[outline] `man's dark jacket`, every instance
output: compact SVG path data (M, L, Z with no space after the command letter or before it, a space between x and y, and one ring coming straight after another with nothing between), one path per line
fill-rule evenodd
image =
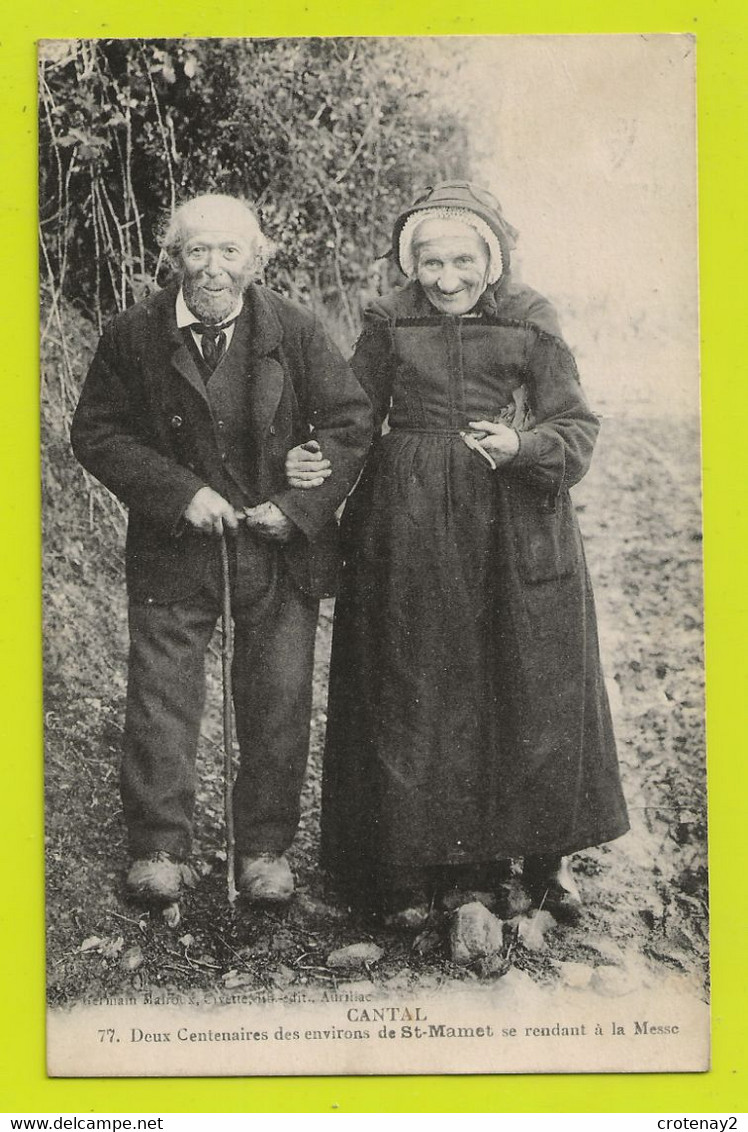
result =
M175 315L176 283L117 316L106 328L90 368L73 421L71 439L76 458L129 508L126 562L128 589L133 600L162 603L183 599L198 590L215 561L215 538L196 531L182 520L186 506L201 487L209 485L239 508L273 500L298 528L283 551L295 581L311 596L323 596L334 591L339 561L336 510L355 482L371 440L371 413L367 396L312 314L262 286L249 286L229 350L207 386L187 330L177 328ZM334 470L324 485L307 492L287 487L284 471L285 453L314 435Z

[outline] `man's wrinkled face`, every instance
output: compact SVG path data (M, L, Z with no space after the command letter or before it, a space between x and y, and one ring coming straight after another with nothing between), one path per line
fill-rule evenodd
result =
M246 214L221 202L211 202L198 209L185 208L182 219L183 238L180 253L180 262L183 275L182 286L187 307L204 323L218 323L231 314L254 273L257 260L257 239Z
M414 248L416 263L416 276L433 306L441 312L457 315L468 313L475 305L486 286L489 262L488 250L484 242L472 228L458 222L434 220L425 222L417 231L417 244Z

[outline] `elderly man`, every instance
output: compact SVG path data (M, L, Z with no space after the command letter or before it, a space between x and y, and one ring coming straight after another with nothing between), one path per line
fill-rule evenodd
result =
M106 329L91 366L73 422L71 440L77 459L129 507L126 566L129 601L130 656L121 786L132 858L127 887L135 897L166 904L176 901L189 876L196 752L204 701L204 659L221 607L220 537L227 534L235 631L234 700L241 760L234 795L240 890L252 901L284 902L295 885L285 854L296 832L308 749L314 641L319 597L331 592L337 572L337 508L355 482L371 438L370 404L346 364L311 314L252 280L264 264L268 248L254 213L243 201L205 194L176 210L163 244L179 273L176 282L116 317ZM313 494L287 484L283 461L290 448L314 440L330 459Z

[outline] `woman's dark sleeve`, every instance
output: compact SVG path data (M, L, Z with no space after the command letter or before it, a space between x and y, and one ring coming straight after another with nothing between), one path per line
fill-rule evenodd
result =
M351 366L358 380L368 396L373 408L375 433L379 433L390 408L394 368L389 322L381 316L367 311L362 332L357 342L351 362Z
M572 353L561 339L534 328L531 332L535 339L530 351L526 374L533 404L535 424L530 430L519 432L520 447L516 456L506 469L537 486L558 494L577 483L587 472L599 430L599 419L590 409L580 385L577 367Z

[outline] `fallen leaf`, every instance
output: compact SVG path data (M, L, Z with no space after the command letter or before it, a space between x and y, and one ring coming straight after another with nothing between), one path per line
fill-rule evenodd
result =
M520 919L518 923L518 935L524 946L531 950L543 950L548 946L544 935L556 926L556 921L550 913L544 910L539 910L529 917Z
M393 989L406 989L410 986L413 976L411 971L407 968L401 968L399 971L384 980L384 985Z
M226 989L233 989L245 986L250 985L254 982L253 976L249 973L232 970L223 976L222 981Z
M120 954L124 946L124 939L121 935L114 939L102 941L101 945L99 949L101 954L108 959L114 959Z
M181 918L180 908L178 903L173 903L163 907L161 914L163 920L167 926L173 928L177 927L180 922Z
M134 945L127 950L122 956L120 960L120 966L127 971L135 971L144 963L144 954L140 946Z
M327 956L327 966L332 969L351 970L357 969L368 963L377 962L384 954L383 949L370 942L361 942L334 951Z
M293 971L283 964L279 964L275 969L268 974L271 980L277 987L286 988L293 982L295 975Z

